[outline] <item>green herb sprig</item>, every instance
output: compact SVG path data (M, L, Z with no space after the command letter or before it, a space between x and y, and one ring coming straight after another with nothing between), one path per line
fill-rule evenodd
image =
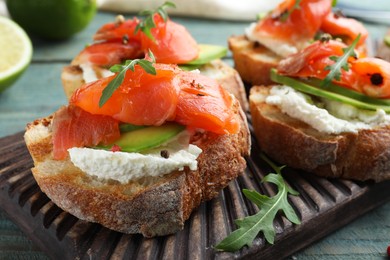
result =
M294 210L288 201L288 194L299 195L299 193L288 186L285 182L281 174L281 171L285 166L278 167L263 154L261 156L273 169L277 173L271 173L263 178L263 182L268 182L276 184L278 188L278 192L275 196L271 197L261 194L253 190L243 189L242 191L246 197L258 206L260 210L257 214L234 221L240 227L233 232L214 247L219 250L234 252L246 245L251 246L253 241L260 232L262 231L267 242L273 245L275 236L275 231L273 223L276 215L279 211L283 211L286 217L294 224L300 224L300 221Z
M341 56L331 56L328 58L335 62L334 64L326 66L325 69L330 71L322 82L321 87L327 87L332 81L334 79L338 81L341 79L341 68L345 71L349 71L349 66L348 61L349 57L356 57L355 48L360 39L360 34L359 34L349 47L345 48L342 49L344 54Z
M136 64L140 65L148 74L156 75L156 71L153 65L155 58L152 52L149 49L149 56L152 61L147 60L145 59L141 59L127 60L124 65L122 64L118 64L111 67L109 70L115 73L118 73L115 78L111 81L109 83L104 89L101 97L99 101L99 107L102 107L108 100L119 86L123 83L126 73L129 69L134 72Z
M295 10L300 9L300 4L301 0L296 0L294 6L289 10L287 10L280 15L280 21L285 22L286 22L288 18L294 11Z
M167 1L156 9L157 10L145 10L140 12L139 15L142 16L147 16L136 26L135 33L136 33L140 30L145 33L145 35L149 38L154 41L154 37L151 32L151 29L156 27L156 25L154 21L154 16L155 14L159 14L165 22L167 21L168 17L168 15L165 9L169 7L174 8L177 6L174 3Z

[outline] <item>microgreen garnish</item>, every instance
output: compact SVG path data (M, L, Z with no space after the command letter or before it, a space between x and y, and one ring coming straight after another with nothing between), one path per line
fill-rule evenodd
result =
M156 71L153 65L154 61L155 63L155 58L152 52L149 49L149 56L152 61L147 60L145 59L141 59L127 60L124 65L122 64L118 64L111 67L110 70L115 73L118 73L115 78L111 81L109 83L104 89L101 97L99 101L99 107L102 107L112 95L117 88L123 83L126 73L129 69L134 72L135 68L135 65L139 65L149 74L156 75Z
M233 232L219 243L216 247L216 249L234 252L246 245L250 246L258 234L258 233L262 231L267 242L273 245L275 236L275 231L273 223L276 215L281 209L287 218L293 223L300 224L300 221L294 210L288 201L288 194L298 195L298 192L289 187L284 180L281 174L281 171L285 166L278 167L263 154L259 154L273 169L277 173L271 173L263 178L263 182L268 182L276 184L278 188L278 192L275 196L271 197L258 193L257 191L245 189L242 190L245 196L259 207L259 212L254 215L246 217L242 219L238 219L234 222L240 227Z
M165 9L169 7L174 8L177 6L174 3L167 1L156 9L157 10L145 10L140 12L139 15L142 16L147 16L136 26L135 33L136 33L140 30L145 33L145 35L149 38L154 41L154 37L151 33L151 29L155 27L156 27L156 25L154 21L154 16L155 14L159 14L165 22L167 21L168 17L168 15Z
M321 87L327 87L332 81L334 79L338 81L341 79L341 68L345 71L349 71L349 66L348 61L349 57L356 57L355 48L360 38L360 34L359 34L349 47L345 48L342 49L344 54L341 56L331 56L328 58L335 62L334 64L326 66L325 69L330 71L325 78L322 83Z
M338 0L333 0L332 3L332 7L335 7L337 4Z
M300 9L300 4L301 0L296 0L294 6L289 10L287 10L280 15L280 21L284 22L287 21L288 17L294 12L294 10Z

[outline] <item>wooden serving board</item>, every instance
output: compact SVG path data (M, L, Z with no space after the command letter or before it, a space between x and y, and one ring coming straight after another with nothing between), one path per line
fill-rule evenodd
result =
M23 141L23 133L20 133L0 139L0 204L10 217L33 241L39 247L53 259L221 259L244 258L278 259L288 256L346 224L361 215L385 202L390 200L390 181L384 182L378 184L320 178L288 168L284 169L284 179L301 194L290 197L290 201L302 221L301 225L294 225L280 214L274 222L277 234L274 245L267 244L262 235L258 235L251 248L247 247L235 253L218 252L212 248L235 228L234 219L254 214L259 210L244 197L241 191L243 188L254 189L263 194L272 195L276 192L274 184L261 183L262 178L270 172L270 168L258 157L259 149L253 139L252 156L247 159L248 165L246 172L221 192L217 198L203 204L193 213L182 231L170 236L146 239L139 235L128 235L109 230L100 225L83 221L61 210L42 193L31 174L32 160Z

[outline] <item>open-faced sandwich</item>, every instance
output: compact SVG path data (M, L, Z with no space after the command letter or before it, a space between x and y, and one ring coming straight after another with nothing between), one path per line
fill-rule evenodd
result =
M241 79L236 70L232 68L221 60L227 53L227 47L204 44L198 44L185 27L171 20L165 9L169 7L174 7L174 3L166 2L160 7L153 11L145 11L140 14L146 16L142 19L136 18L125 20L124 16L118 16L114 22L103 25L96 33L93 38L94 42L83 49L73 60L70 66L65 67L62 74L62 81L66 95L69 99L76 88L81 85L112 74L108 69L114 64L118 64L126 60L145 57L148 51L152 51L157 63L178 64L182 69L189 70L198 69L202 74L215 79L239 100L243 108L247 111L248 105L244 87Z
M258 22L251 24L246 30L245 35L232 36L228 39L230 51L232 51L236 70L239 72L243 81L251 85L269 84L273 81L269 77L271 69L276 67L280 60L303 49L307 46L320 35L327 33L334 37L337 37L345 43L350 44L360 33L361 37L357 47L361 52L365 50L365 41L368 35L367 31L361 23L353 19L344 17L340 12L332 12L332 0L285 0L278 5L275 9L261 17Z
M250 107L255 135L262 150L275 160L286 165L311 172L321 176L346 178L364 181L368 180L381 181L390 179L390 63L377 58L366 57L353 48L360 42L358 36L349 47L340 41L330 40L316 41L301 51L282 60L275 70L271 70L271 78L275 83L269 86L256 86L251 89L250 96Z
M250 137L245 115L237 99L221 87L218 82L197 72L184 71L172 64L152 63L149 57L145 59L132 60L114 67L115 74L81 86L70 98L69 105L61 108L51 116L34 121L27 126L25 141L34 161L33 175L43 192L62 209L81 219L99 223L108 228L126 233L141 233L147 237L171 234L181 229L193 210L203 201L211 199L233 179L243 172L246 166L245 157L250 151Z

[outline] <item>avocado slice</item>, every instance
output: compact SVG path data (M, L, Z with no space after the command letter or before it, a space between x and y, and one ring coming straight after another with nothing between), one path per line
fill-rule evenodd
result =
M194 60L185 64L181 64L178 66L184 70L193 70L198 68L202 65L206 64L212 61L213 60L221 58L227 55L227 48L223 46L204 44L200 44L198 45L200 50L198 57Z
M135 125L127 123L121 123L119 126L120 132L123 133L132 131L144 128L147 126L139 125Z
M167 123L160 126L149 126L127 132L122 133L120 139L110 145L99 147L107 150L111 149L113 145L118 145L123 152L139 152L148 149L156 147L167 141L175 136L184 130L185 126L174 123Z
M386 113L390 113L390 106L384 105L382 104L368 103L367 100L360 100L356 99L355 100L356 96L351 97L345 95L346 92L342 90L340 93L336 93L329 91L333 88L322 89L310 85L290 77L279 75L275 69L271 69L271 80L278 83L287 85L299 91L316 96L333 100L337 101L354 106L358 108L369 110L373 110L374 111L378 109L383 109ZM334 88L342 88L340 87L334 86Z
M381 106L390 106L390 100L388 99L381 99L375 98L368 96L356 91L342 87L332 83L328 83L330 84L322 89L348 97L361 101L365 103L369 103ZM299 80L312 86L319 87L320 89L322 80L314 78L311 78L307 79L301 79Z

